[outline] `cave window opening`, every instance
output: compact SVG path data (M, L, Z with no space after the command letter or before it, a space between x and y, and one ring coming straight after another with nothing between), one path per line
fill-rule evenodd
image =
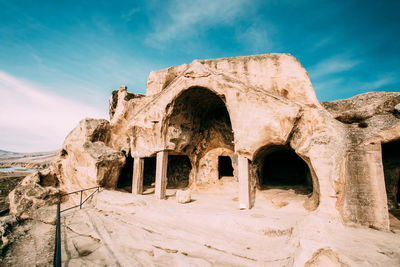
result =
M189 176L192 166L189 157L186 155L168 155L167 179L167 188L172 189L185 188L189 186Z
M259 185L261 190L274 188L287 189L294 189L297 194L308 194L312 193L313 189L312 179L310 170L308 166L294 151L294 150L285 146L286 147L274 147L268 151L262 152L261 162L259 172Z
M144 158L143 175L143 192L146 193L146 191L150 190L155 188L156 165L156 157L154 156L152 157L146 157Z
M382 144L382 159L384 171L385 183L386 192L387 196L388 208L391 213L400 220L400 140L390 142Z
M232 177L233 175L233 170L231 158L228 156L219 156L218 159L218 167L219 179L221 179L221 177L227 176Z
M133 166L134 160L132 156L131 156L129 152L127 156L126 154L126 162L121 171L117 182L117 188L120 189L124 190L128 192L132 192L132 184Z

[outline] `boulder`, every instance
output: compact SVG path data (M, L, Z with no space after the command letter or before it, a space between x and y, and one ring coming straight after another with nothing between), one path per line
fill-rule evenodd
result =
M176 195L177 202L183 204L191 202L191 191L189 190L177 190Z

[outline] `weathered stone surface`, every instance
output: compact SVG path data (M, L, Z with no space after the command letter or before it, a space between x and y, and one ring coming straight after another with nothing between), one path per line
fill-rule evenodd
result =
M101 246L100 241L99 239L94 238L90 236L78 236L73 239L72 242L79 256L83 257L88 255L92 253L94 251Z
M338 206L344 221L380 228L388 229L389 225L388 204L389 199L389 208L396 207L393 196L397 192L396 179L390 178L396 171L392 160L385 162L382 157L381 143L387 143L400 138L400 120L394 107L400 103L400 93L372 92L353 97L349 99L321 103L337 120L342 122L346 132L346 137L343 141L346 145L346 161L344 178L338 187L342 193L338 200Z
M400 103L398 104L394 107L394 114L398 115L399 113L400 115Z
M56 188L55 188L57 180L48 172L36 172L24 178L9 195L10 205L10 214L16 215L22 218L32 218L43 221L47 223L55 223L55 218L56 214L54 205L58 202L60 191ZM51 185L50 181L54 182Z
M329 248L322 248L320 249L314 253L312 259L306 262L304 266L307 267L320 267L324 266L341 267L347 267L351 266L345 263L341 260L336 252Z
M116 185L120 170L125 163L125 155L121 152L111 148L106 145L110 138L110 127L107 120L83 119L76 128L72 130L66 138L56 161L52 162L52 170L57 176L59 180L60 186L66 192L98 186L111 187L115 187Z
M118 150L130 151L133 157L152 157L159 151L169 151L175 154L188 156L192 165L189 177L189 186L215 183L218 179L218 156L227 155L234 159L241 155L249 160L249 185L250 203L254 202L257 186L263 171L265 152L274 147L285 149L290 148L306 163L313 191L303 206L309 210L315 210L324 215L340 219L346 223L362 224L379 228L388 229L388 216L382 166L377 148L371 149L376 144L392 141L400 137L399 116L396 107L400 100L400 93L368 93L345 100L319 103L316 98L306 71L293 56L283 54L264 55L206 60L196 60L191 63L162 70L151 72L148 80L146 96L129 94L125 86L114 92L110 102L111 134L109 145ZM232 160L234 175L237 179L236 161Z
M393 157L382 161L381 143L392 143L400 137L400 116L399 111L400 93L367 93L345 100L319 103L312 88L307 72L294 57L286 54L268 54L253 56L204 60L196 60L191 63L149 73L146 95L128 93L126 85L112 93L110 100L110 122L103 120L85 119L68 135L56 160L52 163L49 174L42 174L42 186L57 186L66 192L100 185L114 189L123 166L125 176L135 173L124 158L129 157L131 165L143 167L143 179L137 169L134 192L140 194L144 184L151 186L156 175L156 196L164 198L166 189L206 187L219 182L221 177L219 160L222 156L231 158L233 181L238 181L238 157L248 163L246 184L242 184L248 208L253 206L258 190L269 190L274 184L263 184L274 171L277 176L283 171L267 169L266 159L277 151L290 151L295 155L281 167L290 170L297 159L304 179L298 184L278 185L307 196L302 206L307 210L349 224L363 225L388 230L389 222L387 199L389 195L389 208L396 208L398 180ZM149 163L154 155L164 155L154 167ZM280 199L274 204L284 207L285 199ZM139 162L133 165L133 158Z
M319 106L319 105L306 72L295 58L288 54L267 54L261 55L228 58L201 60L195 60L190 64L186 64L179 66L174 66L170 68L158 71L153 71L150 73L147 85L147 95L152 95L160 92L172 84L174 80L184 73L188 76L196 78L201 77L207 77L211 72L220 73L253 87L262 89L275 95L284 97L291 100L299 101L303 104L314 106ZM210 71L198 71L202 67ZM196 70L189 70L195 66Z
M9 245L14 241L14 237L12 234L13 228L15 228L19 223L18 219L19 218L14 215L7 215L9 216L0 217L0 254L3 255L3 254Z
M182 204L187 203L189 203L191 200L191 191L189 190L177 190L176 192L176 196L177 202Z

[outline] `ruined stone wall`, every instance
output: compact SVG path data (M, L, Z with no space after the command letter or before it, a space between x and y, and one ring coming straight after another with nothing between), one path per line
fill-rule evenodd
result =
M346 130L345 170L345 177L338 187L342 193L339 198L337 206L342 215L342 219L347 223L354 223L378 228L389 229L387 197L387 190L388 182L385 186L385 178L382 157L381 143L389 142L400 139L400 120L397 111L395 107L400 103L400 93L393 93L377 92L375 93L368 93L356 96L349 99L323 103L324 107L339 121Z

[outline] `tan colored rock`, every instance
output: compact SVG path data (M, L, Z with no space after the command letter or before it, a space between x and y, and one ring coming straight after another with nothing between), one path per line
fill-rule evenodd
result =
M372 92L353 97L348 99L322 103L327 109L338 121L342 122L347 134L346 143L346 163L344 167L345 175L338 189L343 192L339 198L338 206L344 221L348 223L362 224L367 226L385 229L389 229L389 219L388 208L396 208L394 197L398 190L398 184L397 167L400 163L399 154L393 158L386 158L382 150L384 146L393 147L396 151L396 140L400 138L400 120L395 108L400 102L400 93Z
M73 239L72 242L79 256L83 257L88 255L92 253L94 251L101 246L100 241L99 239L96 239L90 236L78 236Z
M10 205L10 214L16 215L23 218L33 218L48 223L55 223L56 210L54 205L58 202L60 193L60 191L54 187L57 185L57 178L47 171L45 172L36 172L25 177L9 195Z
M349 267L351 266L345 263L339 258L338 254L329 248L321 248L313 254L312 259L306 262L304 266L307 267L322 267L326 266L339 267Z
M306 71L293 56L286 54L268 54L251 56L203 60L196 60L191 63L151 72L148 79L146 95L128 93L126 86L121 86L110 98L110 122L103 120L85 119L68 135L56 160L52 164L48 175L43 174L43 186L55 186L65 191L72 191L100 185L113 189L117 188L119 179L125 176L124 185L130 184L134 166L142 168L136 172L134 184L139 194L156 186L157 196L165 194L166 190L210 188L210 184L219 184L224 173L224 167L220 157L229 157L232 181L240 186L239 207L252 208L260 191L278 188L295 192L288 197L283 194L271 198L272 204L280 210L285 209L293 196L301 195L301 208L333 221L340 221L346 224L367 226L378 229L389 229L388 208L396 210L398 187L397 168L398 164L396 150L400 136L400 93L367 93L344 100L319 103ZM163 154L163 158L154 167L148 158ZM155 175L155 169L162 170L163 175ZM129 185L123 188L129 191Z
M183 204L191 202L191 191L189 190L177 190L176 192L176 196L177 202Z
M367 93L350 99L322 103L318 102L306 71L294 57L286 54L268 54L264 55L204 60L196 60L191 63L151 72L148 80L146 96L128 93L125 86L114 92L110 102L110 146L118 150L130 151L133 157L140 158L150 157L161 151L166 151L170 154L185 155L190 159L192 169L189 175L189 185L194 186L216 182L219 178L219 158L222 154L231 156L235 176L240 183L235 159L239 156L249 159L248 169L241 173L250 173L247 180L250 203L254 203L255 196L258 189L263 189L265 158L286 151L295 155L304 166L303 183L312 188L308 198L303 205L305 209L315 211L348 224L359 224L388 230L389 225L383 168L379 146L381 142L389 142L400 138L398 115L396 108L400 100L399 93ZM293 162L289 162L281 169L288 169Z
M67 136L60 152L57 160L52 163L52 169L56 174L59 180L61 188L67 192L98 186L109 187L115 187L116 185L120 170L125 163L125 155L121 152L111 148L106 145L110 138L110 127L108 121L104 120L86 119L81 121L77 127Z

